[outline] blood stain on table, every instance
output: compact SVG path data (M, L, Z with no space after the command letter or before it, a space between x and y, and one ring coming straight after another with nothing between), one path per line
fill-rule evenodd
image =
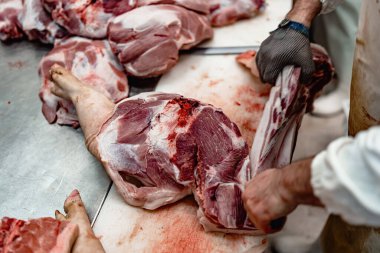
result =
M212 87L218 84L224 80L222 79L217 79L215 80L210 80L209 84L207 85L210 87Z
M12 62L8 62L8 65L9 69L20 69L26 65L26 62L24 61L19 60Z
M178 252L191 253L211 252L213 248L209 237L199 223L196 214L197 205L192 198L187 198L182 201L180 205L166 207L159 210L156 220L163 223L163 228L160 234L161 240L158 240L153 248L158 253L170 253L174 250Z

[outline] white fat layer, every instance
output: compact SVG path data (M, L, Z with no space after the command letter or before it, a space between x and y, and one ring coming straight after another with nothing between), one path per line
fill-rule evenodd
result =
M266 103L262 118L260 122L252 148L251 155L251 164L254 177L261 169L263 160L265 160L268 154L276 143L276 140L281 137L275 138L271 137L271 133L273 129L278 130L281 124L286 120L285 116L286 110L289 104L295 97L297 93L297 79L293 73L295 69L292 65L285 68L277 79L276 86L272 88L269 99ZM281 103L281 99L285 99L286 108L282 110ZM273 114L274 110L278 114L275 123L273 120ZM281 130L286 132L286 129Z
M155 68L147 69L146 71L142 71L138 68L135 68L134 66L134 62L129 62L125 64L124 65L124 66L128 73L134 76L138 76L142 77L150 75L151 73L160 72L166 69L168 64L165 64L159 65ZM147 52L151 51L156 50L156 48L161 46L161 44L159 44L154 47L151 48L146 51ZM123 49L125 44L119 44L123 46Z
M29 30L36 29L40 31L41 31L45 29L45 25L41 22L39 16L42 14L40 14L42 7L40 3L40 0L26 0L28 1L24 1L24 6L23 11L20 16L19 18L21 22L24 31L25 30Z
M239 186L243 192L246 183L247 182L252 179L252 175L250 175L251 170L249 166L250 166L250 161L249 154L244 160L242 167L237 176L237 178L239 182Z
M153 6L146 6L140 7L128 12L121 15L113 19L113 23L120 23L124 29L133 29L138 32L142 32L147 29L151 29L151 27L155 27L162 26L166 27L171 24L179 24L181 23L176 12L172 8L168 9L160 6L151 5Z
M66 10L71 9L76 9L81 10L83 9L91 3L91 0L78 0L74 1L66 1L65 8Z
M243 13L247 15L253 15L255 10L257 9L257 5L256 5L255 1L251 0L214 0L210 1L212 2L211 4L215 5L219 4L220 6L219 10L218 11L219 13L223 11L222 9L231 7L235 7L233 8L237 10L235 11L239 14Z
M106 162L111 165L111 168L124 168L129 165L125 161L125 154L127 154L133 159L137 161L139 160L136 155L139 145L124 144L117 142L118 125L118 121L115 120L110 123L106 129L99 134L97 138L98 140L98 146L100 155L103 162Z
M169 157L173 156L177 152L175 145L170 145L168 138L170 134L175 133L178 135L187 132L190 125L191 119L188 120L188 124L183 127L177 127L178 117L178 112L181 108L176 104L168 104L165 111L161 110L160 119L155 118L151 129L148 134L149 146L155 149L159 149L166 152ZM172 163L171 170L174 172L177 182L180 182L185 185L189 183L189 182L180 181L179 177L180 175L180 170L176 165ZM196 118L195 111L192 118ZM175 144L175 142L172 143Z
M23 2L23 11L19 14L18 18L21 24L23 31L27 34L30 39L35 39L34 36L29 31L37 30L45 35L39 37L41 41L47 43L53 43L55 38L56 33L61 29L48 15L43 8L40 0L28 0Z
M22 8L22 1L20 0L2 0L0 4L0 12L2 12L6 9L16 9L21 10Z
M233 147L237 149L242 148L245 146L245 142L243 138L238 136L237 135L233 130L224 124L220 124L225 133L229 136L230 140L232 141Z

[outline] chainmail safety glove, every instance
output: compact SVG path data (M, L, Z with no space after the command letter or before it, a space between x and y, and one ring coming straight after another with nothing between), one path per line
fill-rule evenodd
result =
M273 31L269 37L262 43L260 49L257 54L256 61L261 80L265 83L275 84L278 76L285 66L292 65L297 67L301 67L301 83L306 83L310 80L312 75L315 70L315 66L312 57L310 42L308 38L303 34L295 30L287 28L278 28L277 30Z

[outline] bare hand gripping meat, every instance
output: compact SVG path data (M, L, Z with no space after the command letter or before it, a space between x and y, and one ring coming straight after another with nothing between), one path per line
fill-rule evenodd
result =
M42 218L25 221L6 217L0 220L0 252L4 253L33 252L68 253L104 253L104 250L99 240L94 234L91 228L89 220L83 203L77 190L74 190L66 200L64 205L65 215L56 210L56 219L46 217Z
M201 222L206 230L215 230L234 233L257 233L256 229L250 224L243 206L241 195L244 185L250 178L249 150L238 129L221 111L211 106L192 99L187 99L175 94L147 93L123 100L115 105L107 97L85 85L60 66L52 66L51 73L53 83L52 92L58 96L69 99L74 103L89 151L101 162L126 202L135 206L152 209L174 202L193 192L200 207L198 214Z

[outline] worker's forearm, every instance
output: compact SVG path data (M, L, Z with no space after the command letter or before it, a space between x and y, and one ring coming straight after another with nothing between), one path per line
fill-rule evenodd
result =
M320 0L297 0L294 6L290 12L288 13L286 17L291 20L304 24L305 26L310 27L311 23L316 16L320 13L322 6Z
M311 183L311 167L312 159L307 159L301 161L295 162L289 165L282 169L282 184L286 191L283 191L289 195L284 198L291 198L299 204L305 204L318 206L322 206L322 204L318 198L314 195L313 190Z

